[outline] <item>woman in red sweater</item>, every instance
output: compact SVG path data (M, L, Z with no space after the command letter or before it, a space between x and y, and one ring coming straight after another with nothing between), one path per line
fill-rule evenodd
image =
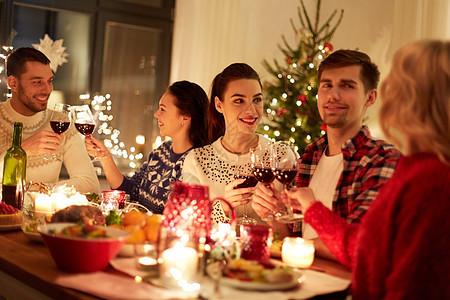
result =
M294 208L303 210L306 222L314 228L330 251L345 265L353 270L352 294L354 299L450 299L450 93L450 41L429 40L416 42L399 49L394 57L390 73L381 86L381 95L382 105L380 113L381 127L386 136L403 147L406 156L400 160L393 176L380 191L379 195L360 224L349 224L343 219L337 216L315 199L313 192L308 188L291 189L288 193ZM390 129L395 129L402 137L393 134Z

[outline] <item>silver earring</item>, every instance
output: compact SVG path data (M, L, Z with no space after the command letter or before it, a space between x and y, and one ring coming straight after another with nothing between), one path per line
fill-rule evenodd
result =
M183 126L185 125L184 121L180 124Z

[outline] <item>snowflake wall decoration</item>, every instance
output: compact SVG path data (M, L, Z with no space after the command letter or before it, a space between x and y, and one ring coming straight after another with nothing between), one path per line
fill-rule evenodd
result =
M65 51L66 47L62 47L63 39L61 39L54 41L45 33L44 39L40 39L40 44L32 44L33 47L38 50L45 54L50 61L50 66L54 73L57 71L58 66L60 66L64 63L69 62L66 57L70 56Z

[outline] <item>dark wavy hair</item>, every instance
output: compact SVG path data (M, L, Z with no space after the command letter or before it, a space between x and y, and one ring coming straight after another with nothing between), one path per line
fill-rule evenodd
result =
M342 49L332 53L321 62L318 69L318 78L320 82L322 74L324 70L344 67L348 66L357 65L361 66L361 70L360 75L364 86L365 94L369 91L377 88L379 81L380 77L380 73L377 66L373 63L368 55L364 53L354 50L350 50Z
M244 79L252 79L257 80L262 89L260 77L254 69L245 63L233 63L226 68L214 78L212 84L209 107L208 130L208 134L209 142L212 143L220 137L224 135L225 131L225 121L222 113L217 111L215 105L215 96L221 101L223 101L225 92L230 82L235 80Z
M176 98L175 106L177 107L181 115L187 115L191 117L189 133L189 138L194 147L200 147L206 145L208 142L207 120L208 112L208 98L206 93L200 86L195 83L187 81L178 81L168 87L168 92Z
M24 48L19 48L15 50L9 54L6 60L6 64L7 76L13 76L19 78L21 74L25 73L26 71L25 67L25 63L29 61L35 62L39 62L46 65L50 65L50 60L41 52L33 48L23 47Z

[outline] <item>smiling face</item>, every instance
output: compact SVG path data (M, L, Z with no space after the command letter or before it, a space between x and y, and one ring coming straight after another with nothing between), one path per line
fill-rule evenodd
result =
M26 71L17 78L12 75L8 77L8 84L12 91L12 104L15 110L23 115L30 116L47 108L47 103L50 95L53 90L53 82L54 76L50 66L39 62L29 61L25 63Z
M160 130L160 134L163 136L168 136L172 138L178 134L182 131L183 126L187 126L186 121L186 117L180 115L179 110L175 104L177 99L173 95L168 92L166 92L162 97L159 102L159 109L155 112L154 116L158 119L158 123ZM183 120L185 122L183 125Z
M361 127L365 109L370 106L375 102L377 93L376 90L370 90L365 94L364 85L361 79L360 72L361 67L356 65L339 68L327 69L323 71L319 85L318 98L318 107L320 115L325 124L331 129L347 130L358 131Z
M239 79L229 82L227 87L223 96L224 99L215 98L216 109L224 116L226 127L225 134L253 134L255 131L261 120L263 111L263 101L261 89L259 82L253 79Z

